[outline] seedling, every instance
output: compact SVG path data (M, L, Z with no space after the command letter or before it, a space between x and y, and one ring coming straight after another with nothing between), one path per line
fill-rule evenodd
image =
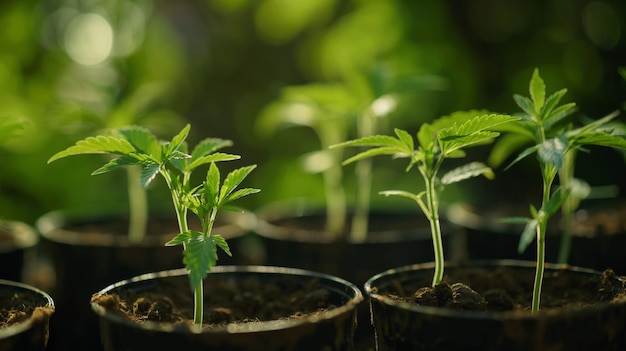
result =
M395 128L395 136L375 135L341 143L332 147L371 147L371 149L361 152L342 163L346 164L379 155L390 155L394 158L409 158L409 164L406 168L406 172L415 167L419 172L426 188L418 194L400 190L384 191L380 193L387 196L402 196L415 201L429 221L434 249L435 270L432 282L433 287L442 281L444 272L444 251L439 216L440 196L446 185L481 175L492 178L493 170L481 162L472 162L456 168L440 176L444 159L465 157L464 149L493 141L500 134L490 129L518 119L510 116L493 114L480 115L475 111L459 112L439 118L431 123L423 123L416 136L418 146L416 149L414 139L407 131Z
M51 157L48 163L64 157L83 154L110 154L117 157L91 173L95 175L108 172L122 167L141 166L141 185L146 188L159 174L164 179L170 192L178 223L180 233L165 244L168 246L183 245L183 261L189 273L190 285L195 297L194 323L200 325L203 317L203 292L202 281L217 262L217 247L221 248L226 254L231 255L228 244L222 236L212 233L217 214L222 210L234 210L229 205L233 201L248 195L258 193L259 189L247 188L235 190L256 166L242 167L229 172L223 181L216 163L240 159L238 155L223 153L216 151L233 144L228 140L209 138L202 140L189 154L186 141L191 125L186 125L170 142L161 142L147 129L136 126L121 128L111 135L101 135L84 139ZM192 187L191 174L201 166L209 164L205 180L200 184ZM189 210L200 219L202 231L189 230L187 217Z
M584 145L597 145L622 149L626 148L626 140L620 135L614 134L615 129L608 123L618 114L611 114L595 121L591 121L578 128L574 128L572 123L567 120L575 110L575 103L558 104L568 90L562 89L546 97L546 87L536 68L529 83L530 98L514 94L514 99L523 112L517 122L506 126L510 132L531 140L534 144L524 150L509 164L508 168L530 155L535 155L540 167L542 182L542 197L540 209L530 205L530 218L507 218L506 222L526 224L520 239L519 251L523 251L536 237L537 243L537 261L533 292L532 307L533 313L537 313L539 308L545 261L545 240L548 221L566 202L569 196L581 197L582 193L574 186L573 175L573 163L574 151L583 150ZM553 184L559 172L562 176L560 187ZM512 146L505 144L511 142L503 140L502 146L497 146L494 150Z

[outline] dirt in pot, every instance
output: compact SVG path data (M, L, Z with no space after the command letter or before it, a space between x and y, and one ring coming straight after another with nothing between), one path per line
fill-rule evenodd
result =
M9 288L7 291L0 291L0 329L10 327L30 319L34 321L49 319L54 311L54 307L42 307L40 299L34 299L31 293L22 293Z
M328 290L320 287L318 280L314 279L296 289L288 288L283 285L250 277L245 279L216 279L204 284L204 314L203 329L224 328L227 324L303 318L335 307ZM193 324L193 295L188 285L168 283L158 283L157 289L130 291L119 294L109 294L95 297L91 300L103 306L108 310L117 313L128 319L140 324L147 321L169 323L181 326Z
M441 307L460 310L529 312L531 307L534 273L532 269L527 270L511 269L511 267L501 267L484 269L476 267L464 267L451 270L441 283L431 287L426 277L421 281L403 285L398 281L393 282L389 291L385 292L391 299L428 306ZM564 270L546 271L541 296L541 313L562 309L580 309L589 307L597 303L608 302L623 298L626 294L623 282L617 279L614 272L610 269L604 271L601 275L585 274Z

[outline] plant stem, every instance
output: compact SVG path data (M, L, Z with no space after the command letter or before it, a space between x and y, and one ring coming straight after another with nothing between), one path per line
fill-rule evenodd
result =
M438 203L436 198L435 179L427 178L426 186L427 184L427 198L430 215L429 214L429 219L431 230L435 262L435 270L432 283L432 286L434 286L442 281L444 272L444 258L442 238L438 209Z
M189 231L187 219L187 208L183 205L178 192L174 187L172 178L166 170L160 170L160 173L164 178L172 196L172 200L175 208L180 233L184 233ZM194 324L201 325L203 321L203 285L199 283L199 286L193 289L194 299ZM189 174L183 174L183 187L185 187L189 180L190 176ZM186 244L183 242L183 250L186 250Z
M128 191L130 209L129 238L131 243L138 243L142 241L146 234L148 217L148 212L147 193L139 181L141 173L141 168L137 166L132 167L127 167Z

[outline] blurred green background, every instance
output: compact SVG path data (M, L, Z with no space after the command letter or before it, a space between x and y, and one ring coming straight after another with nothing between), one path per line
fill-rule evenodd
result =
M474 1L408 0L82 0L2 0L0 6L0 118L4 122L24 122L20 135L0 142L0 217L33 222L39 215L55 209L88 206L127 206L125 172L89 176L104 160L90 156L70 158L46 165L48 157L80 139L108 128L131 124L143 125L164 138L171 138L185 123L192 123L191 143L206 137L231 138L236 145L228 151L243 155L232 167L255 163L259 165L247 183L263 191L241 205L253 210L275 200L304 196L323 202L322 177L303 168L303 156L321 149L319 136L301 120L279 121L275 106L286 97L286 87L312 87L343 137L355 137L355 114L376 101L382 109L378 132L389 134L394 126L415 132L422 122L463 109L484 109L506 113L518 112L511 96L515 93L526 95L532 70L538 66L550 92L567 87L566 101L577 102L581 114L595 119L625 106L626 83L619 70L626 66L626 0L478 0ZM450 200L472 196L487 200L498 196L526 198L539 187L539 175L533 164L521 164L506 171L496 170L496 181L473 180L447 193ZM626 186L623 155L598 149L579 156L578 175L594 186L615 185L622 193ZM376 159L372 192L406 186L419 187L401 164ZM149 193L153 206L170 206L162 184L157 182ZM352 198L353 167L343 168L348 198ZM373 195L374 206L385 206L390 200ZM486 149L471 156L484 157Z

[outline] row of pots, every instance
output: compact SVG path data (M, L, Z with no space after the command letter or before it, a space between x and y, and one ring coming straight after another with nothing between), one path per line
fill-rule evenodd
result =
M587 310L536 316L524 314L520 318L511 313L453 312L447 309L419 306L391 299L386 294L399 294L396 286L414 283L432 275L432 265L414 263L432 261L432 246L429 230L416 214L403 215L395 213L373 214L371 219L381 218L385 224L371 224L370 240L359 244L321 242L304 238L319 237L320 215L306 207L290 204L291 220L282 213L260 211L258 216L238 215L223 219L218 232L227 238L234 252L233 258L222 255L212 278L229 275L237 278L260 274L268 278L285 275L307 279L316 278L332 294L333 306L326 315L295 323L284 322L241 332L174 332L157 324L147 323L147 328L132 326L97 303L88 304L89 298L121 291L146 290L159 279L184 280L185 272L180 270L182 253L176 248L162 246L175 233L175 227L160 234L154 229L142 245L131 245L123 235L111 235L98 245L84 241L95 237L62 229L69 222L78 227L76 220L85 214L51 213L41 218L36 225L42 235L43 251L53 266L56 275L54 284L44 288L54 299L56 310L51 318L48 350L83 349L127 350L146 349L148 340L161 347L181 345L180 334L191 336L189 349L203 349L210 346L226 350L253 349L298 350L344 350L457 349L538 349L550 347L577 348L587 345L605 345L604 349L623 349L626 344L626 301L603 304L592 313ZM476 262L471 245L480 236L449 223L444 227L448 264L446 269L452 273ZM480 263L492 271L494 264L515 266L519 270L534 272L533 264L529 262L498 261ZM554 339L555 331L569 322L579 329L565 341ZM296 218L305 218L314 225L306 229L287 229L282 225ZM586 275L600 276L600 272L554 265L548 271L573 271ZM100 224L89 224L92 228L99 227L113 219L99 216ZM155 271L168 271L128 280L123 279ZM364 288L370 304L362 302L363 296L359 288ZM443 338L432 337L442 330L451 337ZM614 276L615 287L623 285L622 278ZM597 322L603 319L612 324L609 328ZM239 235L252 231L261 235ZM168 228L164 222L154 228ZM103 285L119 282L102 290ZM150 255L144 252L148 247L153 251ZM276 233L288 234L288 240ZM294 340L295 334L303 337ZM112 247L123 248L111 251ZM494 248L491 252L502 252Z

